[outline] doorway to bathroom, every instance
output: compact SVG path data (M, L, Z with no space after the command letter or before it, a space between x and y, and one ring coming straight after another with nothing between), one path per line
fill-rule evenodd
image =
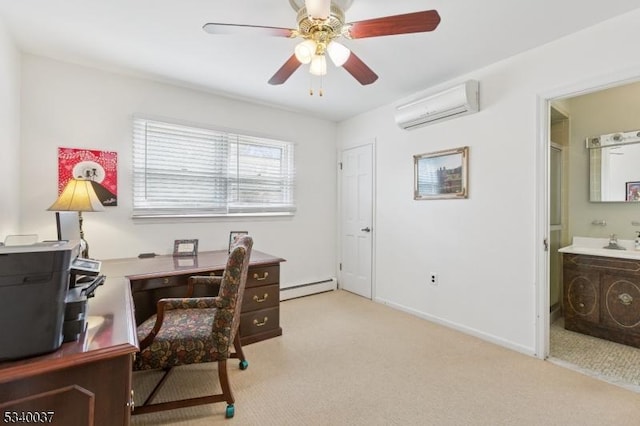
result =
M605 78L569 88L542 97L539 157L544 160L537 163L544 181L539 182L543 194L539 212L543 218L543 245L547 251L539 259L539 337L538 356L545 359L636 391L640 391L640 374L636 367L640 359L640 349L566 330L563 323L562 256L557 249L571 244L572 236L604 238L616 233L621 239L632 239L640 221L637 204L633 205L623 199L617 202L593 202L590 197L589 153L585 145L585 138L604 134L640 129L640 84L638 75Z

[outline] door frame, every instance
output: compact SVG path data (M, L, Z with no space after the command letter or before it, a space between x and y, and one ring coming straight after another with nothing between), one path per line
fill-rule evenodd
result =
M553 249L553 240L551 237L551 232L560 231L560 243L565 240L567 228L566 207L565 209L566 192L565 183L566 185L568 175L565 164L565 160L567 155L566 147L550 140L549 177L551 174L551 153L555 150L559 152L560 160L560 193L561 197L560 204L560 224L555 225L549 222L549 238L548 243L551 250ZM563 302L562 297L562 283L560 279L559 286L560 294L558 303L560 308L554 312L556 318L562 311ZM551 181L550 179L549 200L549 208L551 208ZM551 269L549 269L549 292L551 289ZM553 322L555 316L550 313L549 324ZM556 107L554 108L568 117L568 114ZM549 268L551 268L551 251L549 252ZM549 303L549 310L553 306L550 300ZM549 293L549 299L551 298L551 293ZM571 137L569 131L569 139Z
M538 94L537 99L537 120L538 125L536 143L536 225L536 234L534 251L536 268L535 273L536 292L535 309L535 357L545 359L549 357L550 342L549 281L549 253L545 249L545 241L549 242L550 232L549 208L550 184L550 119L549 114L551 101L578 96L622 85L640 81L640 68L596 76L549 91Z
M376 138L371 138L352 145L347 144L340 147L338 159L337 175L337 203L338 207L337 211L338 219L337 233L338 255L336 266L338 281L338 289L342 288L342 272L340 266L343 257L342 230L343 225L342 220L343 209L342 202L342 178L341 167L344 151L352 149L359 148L369 145L371 146L372 156L371 172L372 180L372 199L371 226L372 230L371 237L371 300L376 300L376 237L377 233L376 218L376 196L377 192L376 185L377 178L376 169Z

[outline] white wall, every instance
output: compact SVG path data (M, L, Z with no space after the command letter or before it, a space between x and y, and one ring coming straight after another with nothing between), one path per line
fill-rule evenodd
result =
M41 239L55 238L54 213L45 211L57 197L57 147L68 147L118 151L118 207L106 207L106 212L84 214L84 228L92 257L104 259L135 256L141 252L171 253L174 239L199 238L200 250L222 249L227 247L229 230L247 230L255 237L255 249L285 258L281 280L283 287L330 278L336 274L335 211L336 164L334 123L264 106L243 102L166 84L92 69L29 55L22 55L22 147L20 160L22 224L23 231L38 233ZM298 210L294 217L269 219L217 219L181 221L132 221L131 164L132 117L135 113L205 124L296 142L296 155Z
M567 102L571 126L570 171L569 211L570 215L569 221L571 236L596 237L607 237L614 232L621 239L634 239L636 230L640 229L631 225L631 221L640 221L640 205L623 203L590 203L588 189L589 163L589 154L584 143L586 138L610 133L640 129L640 83L635 83L573 98ZM594 219L606 220L607 226L596 226L591 224ZM636 180L640 180L640 164L636 164ZM624 196L624 180L619 185ZM616 158L617 161L629 157Z
M635 69L640 77L640 57L628 53L636 50L636 42L640 37L640 10L460 77L442 87L471 78L480 80L481 108L480 113L405 132L394 125L392 105L388 105L341 123L337 129L340 148L352 146L363 140L375 138L377 142L376 246L375 291L377 300L460 329L526 353L536 352L536 285L537 255L543 255L536 239L537 177L536 158L539 141L537 96L624 70ZM470 197L465 200L414 201L412 197L412 155L465 146L470 146L469 183ZM428 285L427 276L431 271L439 274L439 286Z
M20 128L20 58L19 53L1 20L0 21L0 153L0 187L1 191L0 214L0 242L8 234L15 234L20 232L19 225L20 210L18 201L19 187L19 174L18 170L19 158Z

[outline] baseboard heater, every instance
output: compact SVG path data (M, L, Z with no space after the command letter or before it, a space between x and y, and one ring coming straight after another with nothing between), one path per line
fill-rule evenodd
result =
M334 278L331 279L309 283L302 284L284 288L281 288L280 293L280 300L282 301L294 298L301 297L324 292L335 290L337 289L337 280Z

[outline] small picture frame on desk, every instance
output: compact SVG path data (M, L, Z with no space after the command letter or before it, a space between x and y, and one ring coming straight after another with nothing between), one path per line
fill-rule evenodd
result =
M232 252L231 251L231 248L236 239L242 235L247 235L249 231L231 231L230 234L229 238L229 242L228 253Z
M198 239L186 239L182 240L174 240L174 246L173 257L190 257L197 256L198 243Z

